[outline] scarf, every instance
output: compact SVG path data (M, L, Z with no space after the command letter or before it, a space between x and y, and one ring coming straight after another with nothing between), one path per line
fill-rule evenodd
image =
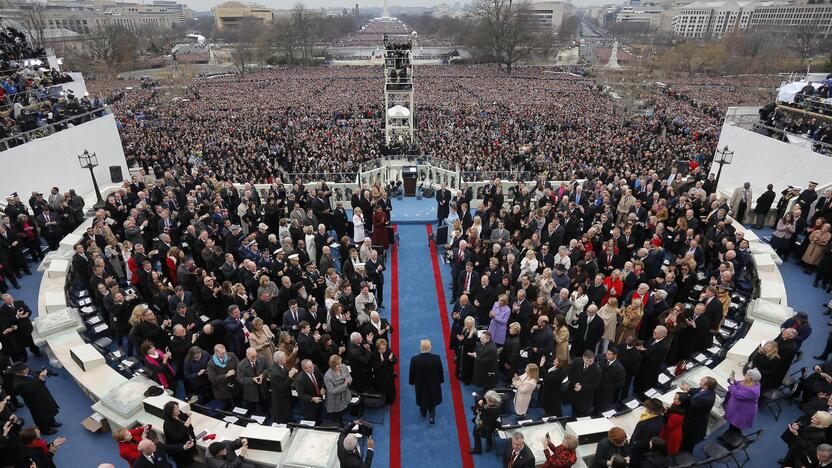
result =
M214 355L213 354L212 359L215 365L219 367L224 369L226 366L228 361L227 360L227 356L226 359L221 361L217 356L218 355Z
M48 445L46 441L43 439L38 438L29 444L26 445L27 448L37 448L41 449L44 453L46 455L48 455L49 451Z

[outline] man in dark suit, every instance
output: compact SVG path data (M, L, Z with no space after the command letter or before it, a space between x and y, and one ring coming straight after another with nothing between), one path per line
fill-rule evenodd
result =
M416 401L420 409L421 416L428 416L431 424L435 424L435 409L442 401L442 391L441 386L444 381L444 372L441 360L438 355L431 353L431 341L423 338L420 343L421 353L411 358L409 370L409 384L415 387Z
M755 214L755 229L761 229L770 210L776 195L772 184L768 184L766 191L757 198L754 210ZM819 202L817 206L821 206Z
M653 339L649 345L636 348L642 352L643 359L639 371L634 380L634 389L638 395L656 385L657 381L665 362L670 346L670 340L667 339L667 328L660 325L655 327L652 334Z
M88 285L90 278L90 258L85 254L84 245L79 243L75 245L75 253L72 258L72 273L73 277L76 282L81 282L84 286Z
M157 447L156 443L148 439L144 439L139 442L137 448L140 454L131 467L136 468L174 468L175 464L166 452L163 447ZM194 441L189 441L181 447L187 450L193 447Z
M588 350L583 352L582 359L574 359L571 364L568 374L568 395L572 408L572 416L577 417L589 415L602 375L602 371L595 362L595 356L594 352Z
M619 359L625 371L625 379L624 384L618 396L618 401L624 403L629 395L630 388L635 377L639 371L643 357L641 353L636 347L636 338L630 335L626 340L623 346L619 350Z
M301 362L302 372L299 373L295 380L295 385L301 404L304 419L320 423L321 415L321 406L326 390L324 386L323 375L315 366L311 360L307 359Z
M698 302L695 306L691 315L685 314L683 320L688 325L677 334L678 346L680 358L689 358L706 349L710 346L712 340L710 330L710 321L706 313L706 308L704 304Z
M533 453L529 447L525 444L524 437L522 433L518 431L512 434L511 446L511 450L506 450L504 457L504 464L505 468L535 468L535 458Z
M698 388L687 390L683 384L682 389L688 391L690 395L689 407L682 425L683 435L681 449L689 453L693 453L695 446L705 438L711 411L715 401L717 381L712 377L706 376L701 379Z
M600 270L606 276L611 275L612 271L623 267L623 262L621 256L614 253L614 247L610 244L605 250L605 251L598 259Z
M339 437L337 448L338 459L342 468L371 468L374 452L374 441L371 435L367 441L367 449L366 456L363 460L358 444L358 439L352 432L356 425L360 424L360 421L346 424Z
M29 348L30 352L36 356L40 357L44 355L34 343L32 338L33 326L31 320L32 310L21 300L15 300L11 294L3 294L0 304L0 321L5 325L1 331L11 325L17 326L12 333L6 334L0 342L13 341L16 346L22 360L26 359L25 348ZM7 355L14 357L8 352L9 350L5 350Z
M580 314L577 329L573 336L572 354L576 356L582 355L584 351L590 351L594 354L597 345L603 335L605 325L602 318L597 315L598 306L593 304L588 306L585 312Z
M208 448L211 457L206 459L206 468L255 468L254 464L244 461L247 455L248 445L247 439L244 438L233 441L229 440L211 443Z
M348 218L342 202L336 202L336 207L330 219L332 227L335 231L338 238L348 235L349 229L348 231L349 223Z
M716 298L717 292L717 288L713 286L708 286L703 293L703 301L705 306L704 315L706 316L709 323L710 332L713 334L718 334L723 318L723 304Z
M480 284L480 276L474 269L474 264L470 261L465 262L465 269L459 273L459 274L454 285L454 290L455 292L454 299L458 300L461 295L468 295L469 297L478 291Z
M59 407L46 385L45 380L47 376L47 371L43 370L36 376L30 375L28 366L24 363L18 362L11 367L12 377L10 393L21 396L29 409L34 423L43 435L51 435L57 432L55 428L63 425L55 420L55 416L59 413Z
M618 359L618 351L616 347L611 347L606 351L605 360L600 361L600 366L602 374L601 379L594 398L594 413L602 413L609 410L615 398L623 387L625 382L626 373L623 365Z
M304 321L308 322L310 326L314 323L314 317L307 311L303 308L299 307L297 301L293 299L288 300L289 310L284 312L282 321L284 329L288 330L290 334L297 338L300 330L300 323Z
M281 351L274 352L274 363L270 368L266 370L266 375L271 387L271 402L272 416L275 423L286 423L292 421L292 399L291 392L292 380L298 372L297 368L288 368L286 365L287 358L285 353Z
M444 220L448 217L450 208L449 209L449 205L451 198L451 192L447 189L445 184L442 183L440 189L436 191L437 213L438 224L441 225Z
M47 209L35 218L41 232L44 236L51 251L52 250L57 250L59 245L60 240L63 236L63 231L60 225L60 221L59 216Z

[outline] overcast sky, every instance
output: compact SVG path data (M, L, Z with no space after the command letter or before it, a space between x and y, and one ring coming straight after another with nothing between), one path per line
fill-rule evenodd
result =
M351 8L356 1L351 2L344 0L304 0L300 2L309 8L319 8L323 7L334 8ZM404 3L399 0L388 0L391 6L399 5L410 6L422 6L429 7L441 3L445 3L453 5L457 2L453 0L414 0ZM193 9L197 11L206 11L223 2L223 0L179 0ZM291 8L299 2L296 0L251 0L255 3L258 3L274 9L286 9ZM599 5L604 4L615 3L615 0L573 0L573 4L577 6ZM381 7L384 0L356 0L360 7ZM468 3L466 0L459 3Z

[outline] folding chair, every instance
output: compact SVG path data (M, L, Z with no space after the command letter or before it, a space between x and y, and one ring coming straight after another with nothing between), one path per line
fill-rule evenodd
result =
M699 461L691 454L687 452L682 451L671 457L672 464L670 466L674 468L689 468L695 466Z
M783 410L780 401L785 397L785 393L778 389L771 389L762 393L759 403L763 405L771 412L775 419L775 421L779 421L779 417Z
M711 441L707 443L703 448L703 450L708 457L712 459L712 463L723 463L726 467L730 466L729 462L731 458L731 453L728 449L716 442Z

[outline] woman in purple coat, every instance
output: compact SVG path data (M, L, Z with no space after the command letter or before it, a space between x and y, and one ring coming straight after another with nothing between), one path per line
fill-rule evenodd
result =
M742 430L752 428L758 408L758 402L760 395L760 384L761 376L760 372L755 369L751 369L746 372L742 381L738 382L733 378L729 378L729 385L728 390L730 396L724 406L725 412L725 418L729 423L728 431L732 431L741 435Z
M508 305L509 300L507 295L504 294L499 296L497 301L490 312L491 321L488 330L492 336L492 341L499 346L504 345L507 326L511 311Z

